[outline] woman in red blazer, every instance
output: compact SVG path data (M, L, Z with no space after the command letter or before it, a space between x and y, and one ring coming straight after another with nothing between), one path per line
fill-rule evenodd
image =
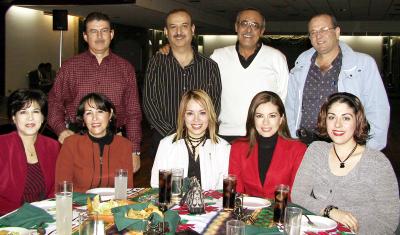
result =
M42 200L54 196L54 186L55 168L57 157L60 147L57 141L39 134L39 130L44 120L46 113L46 97L44 93L38 90L31 90L21 89L12 93L8 100L8 116L15 126L16 131L0 136L0 144L1 148L0 155L0 216L20 207L25 202L30 202Z
M246 136L233 142L230 154L229 173L237 176L237 192L248 194L252 196L256 196L270 198L274 198L274 189L276 185L281 184L292 186L297 170L301 162L306 149L306 145L296 140L291 139L287 124L284 106L278 95L269 91L264 91L257 94L253 99L249 108L246 125Z

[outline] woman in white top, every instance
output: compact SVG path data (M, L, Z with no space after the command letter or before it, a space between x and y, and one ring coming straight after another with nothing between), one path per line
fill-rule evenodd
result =
M158 175L159 169L163 169L184 168L184 177L189 177L196 176L199 180L203 190L218 189L222 189L223 174L227 174L228 170L230 147L229 143L217 136L217 117L211 100L207 93L202 90L193 90L185 93L182 98L180 103L177 120L177 129L176 133L166 137L160 141L152 170L151 182L151 186L155 188L158 187Z

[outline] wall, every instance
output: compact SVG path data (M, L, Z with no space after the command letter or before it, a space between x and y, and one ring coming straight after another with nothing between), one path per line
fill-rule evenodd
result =
M25 75L30 71L36 69L39 63L44 62L49 62L53 65L53 69L58 70L59 64L59 55L60 31L52 31L52 16L48 15L44 15L42 11L13 6L6 12L6 44L5 67L6 72L5 85L5 95L7 96L17 88L28 88L28 80ZM78 17L68 16L68 31L63 31L63 50L62 61L72 56L77 52Z
M376 61L379 69L383 68L382 67L382 49L383 37L379 36L341 36L340 40L341 40L349 44L355 51L366 53L372 56ZM226 46L235 44L236 40L236 35L204 35L204 54L207 56L211 55L214 49ZM288 58L288 60L294 61L295 58Z

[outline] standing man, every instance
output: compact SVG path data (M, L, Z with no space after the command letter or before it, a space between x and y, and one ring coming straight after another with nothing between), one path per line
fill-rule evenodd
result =
M285 103L288 123L292 137L297 136L305 142L309 143L318 138L316 131L318 114L321 106L326 101L328 96L337 92L347 92L356 95L361 101L365 109L366 116L371 127L370 134L372 138L368 140L367 145L372 148L380 150L386 146L388 128L390 119L390 108L385 89L376 64L373 58L366 54L355 52L346 44L339 41L340 33L340 29L334 16L327 14L320 14L311 18L308 24L309 37L313 48L302 53L296 60L295 67L291 70L290 75L288 96Z
M175 9L167 14L164 32L168 39L170 46L170 50L168 54L157 53L150 61L147 68L143 96L143 109L145 114L153 129L153 141L152 146L153 154L155 155L159 142L162 138L175 132L178 109L182 95L187 91L194 89L203 89L212 99L217 113L219 113L220 106L221 83L219 70L217 64L213 61L200 54L192 48L191 43L195 30L195 26L192 22L191 14L186 9Z
M219 133L222 137L229 141L246 134L246 119L249 106L252 99L258 92L266 90L276 92L284 102L287 94L288 76L288 69L285 56L278 50L262 44L260 38L263 34L265 29L265 19L262 13L258 9L250 8L239 11L236 18L235 28L238 38L238 42L234 45L215 50L211 56L212 59L217 62L221 73L222 86L221 103L221 111L219 117L220 124Z
M48 121L50 126L59 137L59 142L63 143L64 139L73 134L77 129L76 124L76 111L79 103L82 97L91 92L96 92L104 94L112 101L116 108L117 127L120 131L125 132L128 139L132 141L133 149L132 157L134 172L136 172L140 167L141 119L142 119L138 95L138 92L134 69L130 63L124 59L111 52L109 47L114 35L114 31L108 16L98 12L92 12L85 18L84 25L85 28L83 34L84 39L88 44L88 51L73 57L64 62L58 73L53 87L49 94L49 108Z

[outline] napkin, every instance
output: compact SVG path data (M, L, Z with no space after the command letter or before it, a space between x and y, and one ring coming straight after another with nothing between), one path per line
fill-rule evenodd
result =
M119 232L120 231L126 228L131 230L142 231L144 230L147 223L143 220L126 218L125 215L129 209L142 210L148 207L149 203L143 203L139 204L135 204L118 207L112 208L112 212L114 217L115 224ZM165 221L168 222L169 226L170 234L174 234L174 231L176 231L176 227L180 220L179 214L175 211L168 210L164 213L165 217ZM162 222L163 220L161 216L157 213L153 213L152 223Z
M4 217L0 221L0 227L23 227L28 229L37 226L41 225L43 223L49 223L55 221L52 216L42 209L34 206L28 203L24 203L22 207L21 207L15 212Z
M97 195L95 194L88 193L73 192L73 201L74 203L79 205L82 206L87 205L87 199L88 197L92 199Z
M245 227L245 231L246 235L266 234L272 235L274 234L279 235L277 234L282 235L281 231L280 233L277 227L273 227L269 228L257 226L251 225L246 225Z

